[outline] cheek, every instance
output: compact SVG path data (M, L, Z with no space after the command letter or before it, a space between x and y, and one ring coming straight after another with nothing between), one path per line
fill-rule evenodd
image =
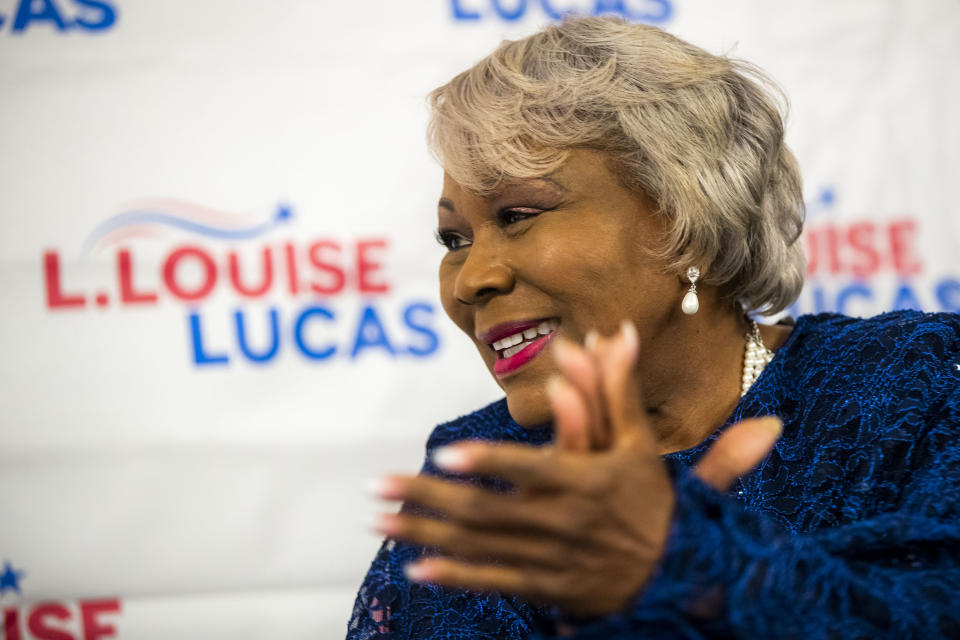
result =
M441 263L438 271L439 281L439 293L442 305L449 318L460 328L466 332L470 333L472 329L466 326L468 319L463 305L457 301L455 295L456 269L450 265Z

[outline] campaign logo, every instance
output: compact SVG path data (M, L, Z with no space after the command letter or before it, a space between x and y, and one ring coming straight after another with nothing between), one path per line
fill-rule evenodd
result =
M674 11L672 0L449 0L450 13L454 21L463 22L476 22L486 20L496 20L510 22L518 21L527 17L546 18L556 21L561 20L567 15L617 15L630 21L657 24L667 23L673 15Z
M197 367L221 366L240 361L260 365L272 362L288 351L314 363L338 359L355 360L372 351L389 357L423 358L436 353L441 342L433 324L436 309L430 300L395 298L387 264L390 241L384 236L351 239L320 237L304 240L299 235L284 239L277 236L290 229L296 218L293 207L283 203L266 212L245 214L221 211L180 200L160 198L137 201L93 228L82 243L82 259L68 264L59 249L48 249L43 253L42 267L47 309L54 312L88 312L92 309L151 309L171 302L187 309L185 326L189 357ZM71 283L70 268L82 271L91 256L113 253L112 281L85 288ZM214 301L222 307L225 300L234 306L228 317L211 318L205 310Z
M960 312L960 277L953 274L929 273L923 259L919 241L921 237L921 220L913 215L876 216L870 215L852 217L841 210L837 188L824 185L807 205L807 220L803 238L807 262L807 280L800 297L790 310L791 314L835 312L858 316L868 316L886 311L902 309Z
M89 32L102 32L113 27L117 19L115 3L102 0L19 0L11 14L0 14L0 30L4 30L12 34L23 34L28 31L52 30L61 33L74 31Z
M32 604L22 604L22 582L27 572L13 566L10 562L5 560L0 579L0 609L2 609L4 640L98 640L118 637L115 621L122 610L121 600L117 598L102 598L71 601L55 601L45 600Z

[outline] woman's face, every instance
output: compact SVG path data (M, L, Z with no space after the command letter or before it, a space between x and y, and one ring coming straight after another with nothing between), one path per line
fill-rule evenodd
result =
M662 220L653 213L654 203L625 188L608 168L604 153L576 149L559 171L547 177L512 184L490 197L477 196L446 176L439 206L438 234L448 248L439 268L441 302L450 318L472 339L491 373L505 392L512 417L528 427L551 420L545 388L549 378L558 371L550 352L550 343L557 334L580 343L592 328L610 335L624 318L636 323L642 345L651 345L678 314L685 284L674 274L665 273L663 262L651 255L663 236Z

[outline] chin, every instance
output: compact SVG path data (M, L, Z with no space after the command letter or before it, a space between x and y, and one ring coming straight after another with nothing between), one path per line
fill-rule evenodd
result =
M520 426L527 428L541 428L547 426L553 418L549 408L549 403L545 393L526 393L518 391L514 393L507 393L507 404L510 415Z

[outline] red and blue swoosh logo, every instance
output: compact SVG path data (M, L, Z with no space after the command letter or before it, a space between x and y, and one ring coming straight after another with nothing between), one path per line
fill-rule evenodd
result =
M272 213L266 216L227 212L172 198L157 198L137 202L122 212L102 222L87 236L82 249L87 253L137 237L157 237L169 230L176 230L213 239L228 241L246 241L265 235L279 225L287 223L293 218L292 208L284 204L278 205Z

